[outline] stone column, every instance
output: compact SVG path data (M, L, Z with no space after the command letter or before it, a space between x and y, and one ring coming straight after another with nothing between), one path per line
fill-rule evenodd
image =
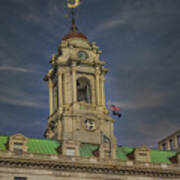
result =
M97 105L101 104L100 103L100 72L99 67L96 67L96 95Z
M178 137L176 136L174 136L173 141L174 149L178 149Z
M104 74L101 76L101 89L102 93L101 91L102 95L101 98L102 96L102 105L105 106L105 95L104 82L105 81Z
M177 137L177 145L179 149L180 147L180 134L178 134Z
M159 150L163 150L163 148L161 144L158 144L158 148Z
M52 114L54 110L53 109L53 84L52 79L49 78L48 82L49 90L49 115L53 115Z
M58 120L57 124L57 128L58 132L57 135L58 140L61 140L62 136L62 121L60 120Z
M170 146L169 138L166 142L167 146L167 150L170 150L171 149Z
M63 96L62 83L62 72L58 72L58 96L59 106L61 110L63 107Z
M72 62L72 90L73 98L73 102L74 104L77 100L77 92L76 77L76 62Z
M56 85L53 89L54 93L54 110L56 111L58 107L58 102L57 91L57 87Z

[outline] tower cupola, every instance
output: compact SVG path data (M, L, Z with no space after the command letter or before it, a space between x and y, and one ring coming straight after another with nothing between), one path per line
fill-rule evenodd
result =
M64 156L69 154L78 156L79 152L80 146L84 144L97 145L99 148L99 153L102 158L115 158L116 146L116 139L114 135L114 120L108 115L108 111L105 104L105 96L104 87L105 75L108 71L104 66L104 62L100 60L100 56L101 52L95 42L90 43L85 35L79 32L77 27L75 24L74 16L72 16L72 25L68 34L63 37L60 43L57 54L52 57L51 62L51 68L45 78L49 86L49 112L48 127L45 132L45 136L50 139L56 139L62 142L62 147L61 151Z
M79 38L84 40L88 40L88 38L83 34L79 32L71 32L69 33L62 38L62 40L67 40L73 38Z

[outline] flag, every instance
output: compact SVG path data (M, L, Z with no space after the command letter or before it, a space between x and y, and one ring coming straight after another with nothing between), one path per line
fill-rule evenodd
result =
M68 0L68 3L67 4L68 8L74 8L78 7L81 3L81 1L79 0Z
M118 112L114 111L112 111L113 115L118 116L120 119L122 116L122 114Z
M118 116L120 119L122 116L123 115L119 112L117 112L121 110L120 107L113 105L111 105L111 109L112 113L114 116Z
M111 110L114 111L120 111L120 107L114 106L116 105L111 105Z

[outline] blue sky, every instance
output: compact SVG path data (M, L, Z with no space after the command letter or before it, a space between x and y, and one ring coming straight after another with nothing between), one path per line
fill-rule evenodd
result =
M152 147L156 146L156 142L165 136L180 128L180 113L179 109L180 105L180 25L179 21L180 17L180 0L85 0L80 8L77 19L77 23L80 31L86 35L90 41L96 41L103 52L101 58L106 62L106 66L111 71L107 74L106 81L106 101L110 100L115 104L121 107L122 115L121 119L115 119L115 132L118 144L132 146L147 145ZM57 53L57 48L63 36L69 32L70 20L67 15L68 11L65 4L65 0L7 0L1 2L0 11L0 111L0 134L7 135L11 135L19 132L30 137L43 137L43 133L47 125L48 111L48 92L47 83L42 80L50 66L49 61L53 53Z

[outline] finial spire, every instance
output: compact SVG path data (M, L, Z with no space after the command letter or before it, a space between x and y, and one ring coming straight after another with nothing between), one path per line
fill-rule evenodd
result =
M78 30L78 29L75 22L75 15L74 8L71 9L72 17L72 21L71 32L77 32Z
M77 32L78 30L78 29L75 23L75 9L81 4L81 0L67 0L67 5L70 10L71 8L72 20L72 25L70 30L72 31L70 32Z

